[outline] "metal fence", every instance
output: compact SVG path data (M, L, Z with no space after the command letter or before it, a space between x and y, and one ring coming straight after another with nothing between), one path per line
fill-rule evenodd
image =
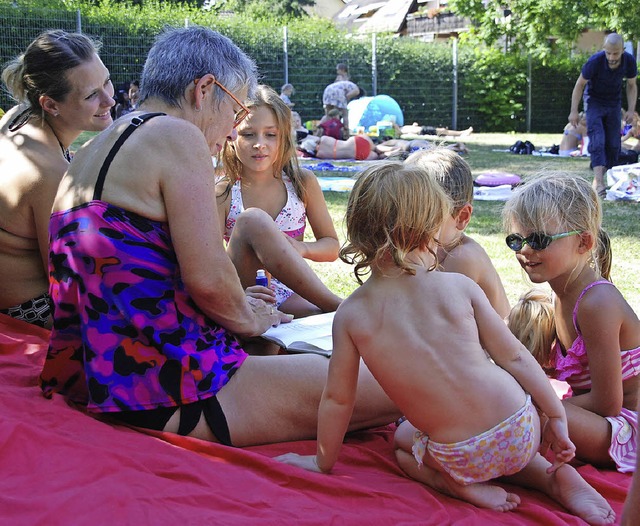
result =
M303 49L285 28L273 28L271 37L258 45L233 37L237 44L248 52L258 65L262 81L278 90L286 82L292 83L297 91L292 99L303 120L319 119L322 114L322 91L335 77L335 63L344 62L349 65L351 77L369 95L388 94L398 102L408 123L415 121L423 125L440 126L460 129L472 126L479 131L507 131L487 129L486 117L478 109L477 100L467 82L466 92L459 89L467 73L457 66L458 50L456 45L447 47L439 63L424 64L423 72L417 77L402 71L393 39L370 36L352 53L336 53L324 48ZM0 61L3 65L22 51L44 29L60 29L83 32L102 42L101 58L109 69L116 88L128 87L129 82L140 77L146 55L156 34L138 23L139 29L134 36L123 33L119 26L92 22L79 11L50 10L19 6L15 3L0 5ZM534 64L526 71L528 87L514 104L511 131L555 132L563 130L569 110L571 89L575 80L551 78ZM14 103L5 91L0 96L0 106L5 110ZM419 42L414 45L430 46L434 44ZM135 16L124 13L118 17Z

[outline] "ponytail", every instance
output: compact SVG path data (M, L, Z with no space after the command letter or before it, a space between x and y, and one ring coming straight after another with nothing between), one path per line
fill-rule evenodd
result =
M597 246L594 254L596 269L604 279L611 281L610 275L612 264L612 257L611 242L607 233L601 228L600 228L598 232Z
M26 102L26 92L23 80L24 70L24 54L21 54L9 63L2 72L2 80L10 94L18 103Z

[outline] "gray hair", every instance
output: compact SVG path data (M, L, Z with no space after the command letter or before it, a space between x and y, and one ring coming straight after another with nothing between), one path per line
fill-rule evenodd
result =
M251 59L228 38L213 30L200 26L191 26L187 28L168 28L158 36L147 57L142 74L140 86L140 104L150 98L158 98L173 107L181 107L186 87L195 80L207 74L213 74L218 82L232 92L247 88L251 97L257 85L257 68L255 62ZM225 96L224 92L219 87L214 93L217 103Z

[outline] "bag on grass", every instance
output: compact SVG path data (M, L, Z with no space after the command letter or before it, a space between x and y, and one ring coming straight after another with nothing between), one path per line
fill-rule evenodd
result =
M535 149L535 147L529 140L525 141L517 140L509 149L511 153L523 155L531 155Z

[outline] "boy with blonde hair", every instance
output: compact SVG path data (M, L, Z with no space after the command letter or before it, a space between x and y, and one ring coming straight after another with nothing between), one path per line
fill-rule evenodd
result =
M468 163L457 153L449 149L441 147L414 152L406 159L405 164L423 169L438 181L452 201L452 213L445 220L440 230L439 237L440 245L437 250L437 259L440 271L462 273L472 279L482 288L494 308L503 319L509 315L511 307L499 275L484 248L464 232L471 219L473 211L473 177Z

